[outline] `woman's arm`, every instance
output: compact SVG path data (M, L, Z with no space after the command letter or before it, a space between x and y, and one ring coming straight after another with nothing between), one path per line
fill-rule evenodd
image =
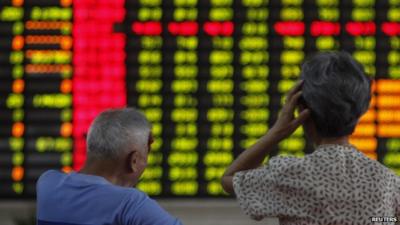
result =
M298 100L302 94L301 87L303 82L299 81L291 90L288 94L286 102L282 109L280 116L272 128L252 146L248 149L241 153L227 169L222 178L222 186L226 192L233 193L233 175L237 172L252 169L259 167L272 148L282 140L294 132L308 117L310 113L308 109L304 109L296 119L294 116L294 112L296 108Z

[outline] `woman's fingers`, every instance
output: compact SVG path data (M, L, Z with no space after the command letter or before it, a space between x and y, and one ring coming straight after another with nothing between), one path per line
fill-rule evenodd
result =
M294 109L297 104L299 99L302 95L303 92L302 91L298 91L291 99L290 102L290 106L293 107L293 111Z
M291 123L291 124L294 128L295 129L300 126L303 122L309 118L310 114L310 110L308 109L304 109L298 116L298 117L294 119Z
M294 112L297 105L299 99L302 95L301 86L303 82L301 81L300 81L292 88L287 96L286 102L283 107L280 115L277 121L273 127L277 127L277 130L283 130L286 136L289 135L308 118L309 114L310 113L308 109L303 110L296 119L294 116Z
M300 91L303 83L304 83L304 80L299 80L295 85L289 92L287 96L287 101L291 101L290 100L296 92Z
M284 111L287 113L293 114L294 111L297 104L298 100L301 96L302 95L302 91L297 91L299 92L295 93L293 97L290 98L292 99L288 99L286 105L284 107Z

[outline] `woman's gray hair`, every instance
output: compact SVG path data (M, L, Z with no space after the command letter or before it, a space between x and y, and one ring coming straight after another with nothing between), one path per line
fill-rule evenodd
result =
M138 150L139 149L147 150L149 137L151 129L151 125L143 114L134 108L125 108L123 109L112 109L104 111L99 115L96 118L90 126L87 138L87 155L88 159L110 159L115 160L123 153L134 149Z
M305 62L302 67L301 77L304 81L302 99L305 105L310 109L312 118L316 126L318 133L323 137L337 137L349 135L353 132L360 117L368 110L371 97L371 81L365 74L362 65L353 59L351 55L345 52L326 52L317 54Z

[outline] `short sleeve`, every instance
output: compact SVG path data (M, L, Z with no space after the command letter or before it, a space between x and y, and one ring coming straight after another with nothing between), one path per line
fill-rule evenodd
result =
M148 195L142 194L146 197L139 203L136 201L131 201L127 204L125 209L123 210L125 215L123 217L123 224L132 225L182 225L180 221L176 218L172 216L166 211L155 201L147 196Z
M308 200L302 197L304 188L306 182L302 178L305 174L306 170L302 168L303 158L287 157L281 157L277 156L270 159L268 165L260 168L236 173L233 178L233 186L239 204L243 211L253 219L260 220L265 217L287 217L304 215L306 210L302 208L302 201Z
M395 215L399 221L398 220L398 224L400 224L400 177L396 176L396 180L395 191L394 191L396 196L395 203Z

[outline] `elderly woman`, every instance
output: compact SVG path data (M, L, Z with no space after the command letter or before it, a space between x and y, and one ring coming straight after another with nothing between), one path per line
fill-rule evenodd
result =
M301 81L290 91L278 119L271 129L252 146L241 154L228 168L222 178L223 188L230 193L235 193L241 207L247 215L254 219L259 220L265 217L279 217L281 225L308 224L323 225L332 224L336 225L357 224L394 224L400 217L400 178L387 168L376 161L369 159L349 143L349 139L359 119L369 109L370 95L370 80L364 73L361 65L345 52L329 52L318 54L302 65ZM302 124L307 136L315 146L314 152L302 158L276 156L271 158L266 166L259 167L274 146L294 132ZM297 107L299 114L296 118L294 113Z

